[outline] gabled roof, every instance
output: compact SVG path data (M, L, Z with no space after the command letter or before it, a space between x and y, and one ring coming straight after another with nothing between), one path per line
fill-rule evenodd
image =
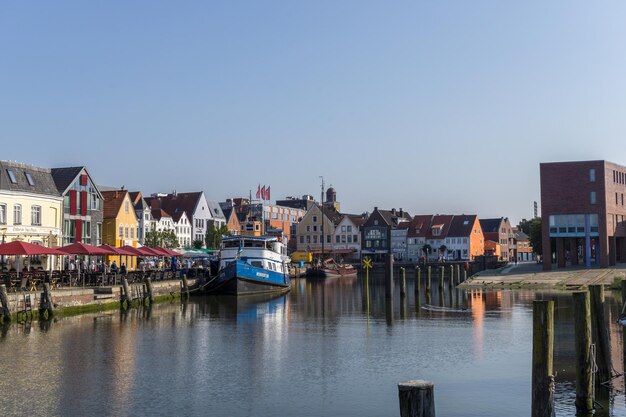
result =
M323 214L336 226L340 223L343 217L343 215L337 211L334 207L324 207L323 210ZM319 209L320 206L316 204L316 205Z
M67 189L72 185L84 167L80 166L78 167L74 167L52 168L51 173L59 193L64 194Z
M105 191L101 193L104 199L103 218L106 219L116 219L123 203L128 192L127 190L117 190L115 191Z
M453 219L449 230L446 236L453 237L468 237L471 235L477 216L475 215L455 215Z
M429 232L432 221L433 215L415 215L409 225L408 237L425 237Z
M481 227L483 231L483 233L499 233L501 223L504 221L504 218L492 218L490 219L479 219Z
M219 203L211 200L207 200L207 204L211 212L211 216L214 218L223 219L225 219L225 217L221 207Z
M188 219L192 219L195 210L203 193L204 192L189 192L185 193L170 194L160 197L154 197L146 198L147 203L152 209L157 208L161 208L171 215L171 216L177 223L182 215L182 212L186 212Z
M454 216L450 215L434 215L431 224L428 228L427 232L425 236L428 239L439 239L444 238L447 236ZM433 234L433 229L438 227L441 231L440 234L436 235Z
M514 236L515 234L515 239L518 241L523 241L521 242L528 241L529 241L529 236L522 231L520 230L516 231L515 230Z
M347 214L343 214L342 220L344 218L349 218L349 219L353 224L359 228L366 222L367 218L365 215Z
M225 209L223 207L222 210L227 223L230 222L230 218L234 213L234 211L232 207L228 208Z
M129 196L133 205L135 206L139 203L140 203L143 198L141 192L137 191L135 192L129 192Z
M164 217L166 217L173 218L168 213L161 209L152 209L151 212L152 217L156 220L159 221Z
M61 196L54 181L50 169L36 167L20 163L9 161L0 161L0 189L11 191L24 192L59 197ZM9 177L8 170L12 172L16 181L14 184ZM27 173L32 180L33 186L28 183Z

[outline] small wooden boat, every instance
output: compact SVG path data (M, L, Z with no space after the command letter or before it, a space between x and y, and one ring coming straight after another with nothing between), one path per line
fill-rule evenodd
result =
M307 277L332 278L352 276L356 276L358 272L356 268L349 264L338 263L331 258L324 261L322 265L310 268L307 272Z

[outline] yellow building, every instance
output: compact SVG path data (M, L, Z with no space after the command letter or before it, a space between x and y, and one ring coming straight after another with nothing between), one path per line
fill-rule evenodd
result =
M52 247L60 245L61 241L62 198L59 193L52 177L50 169L41 168L9 161L0 161L0 230L2 242L6 243L16 240ZM33 256L27 261L28 267L49 269L49 256ZM3 260L8 269L17 267L14 263L14 259L6 256Z
M137 247L138 220L129 194L127 190L103 191L102 194L104 199L103 222L103 243L118 247L127 246ZM136 269L136 257L115 256L106 257L108 262L115 260L119 267L123 263L129 262L126 265L128 270L132 270Z

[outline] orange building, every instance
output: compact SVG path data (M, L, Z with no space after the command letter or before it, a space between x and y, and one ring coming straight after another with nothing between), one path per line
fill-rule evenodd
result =
M116 247L129 246L137 247L138 225L138 220L129 194L127 190L103 191L102 194L104 199L103 222L103 243ZM119 267L124 262L128 270L132 270L136 269L136 257L111 256L106 258L108 262L115 260Z

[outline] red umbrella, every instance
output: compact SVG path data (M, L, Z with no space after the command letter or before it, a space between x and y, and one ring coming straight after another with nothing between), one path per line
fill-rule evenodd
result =
M125 249L111 246L109 245L104 244L99 246L98 247L98 248L109 251L109 254L112 255L133 256L137 256L137 254Z
M26 256L35 255L65 255L67 254L56 249L33 244L27 242L19 241L14 241L4 244L0 244L0 255L22 255Z
M153 248L156 249L166 252L164 253L167 253L167 256L181 256L181 254L173 250L171 250L167 248L159 247Z
M155 256L153 255L144 253L137 248L127 245L124 246L120 248L118 248L126 251L129 252L135 256Z
M109 253L108 251L97 247L92 245L81 243L74 243L58 248L59 251L64 252L64 254L83 255L94 255L98 256L103 255L108 255Z
M159 247L156 247L152 248L147 248L157 253L159 257L160 256L171 256L168 252L163 249Z
M143 246L143 247L136 248L136 249L144 254L144 256L163 256L162 254L148 247Z

